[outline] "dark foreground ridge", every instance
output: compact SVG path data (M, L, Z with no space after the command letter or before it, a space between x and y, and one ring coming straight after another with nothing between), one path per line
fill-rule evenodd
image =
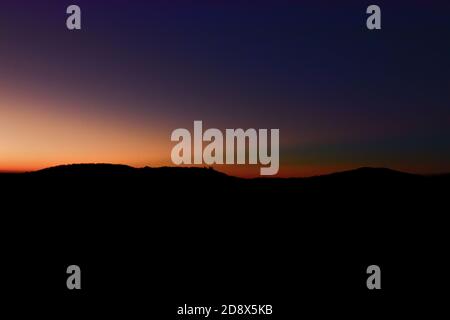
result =
M239 178L227 175L216 170L211 167L159 167L155 168L151 167L136 168L128 165L104 163L83 163L81 164L74 164L60 165L42 169L37 171L23 173L24 175L71 176L79 175L84 176L102 176L109 175L113 176L132 175L145 175L164 176L168 177L172 176L197 177L209 177L222 178L226 177L234 179L249 180L253 179ZM450 174L440 174L427 176L408 173L387 168L361 167L356 169L309 177L274 178L270 177L263 177L258 179L273 180L294 180L339 179L370 179L374 177L384 179L398 178L402 179L414 179L428 177L436 178L449 177Z
M116 164L71 164L69 165L61 165L47 168L37 171L27 173L28 175L51 176L66 176L100 177L108 176L112 177L131 176L141 176L160 178L169 178L182 177L187 178L191 177L202 178L200 177L217 178L224 178L226 175L211 168L204 168L192 167L188 168L182 167L163 167L155 168L149 167L137 168L126 165Z
M149 188L159 184L177 186L172 184L182 182L197 186L207 187L206 183L211 187L233 187L235 191L239 190L254 191L305 191L309 189L318 189L327 190L331 187L338 188L337 193L343 188L353 188L362 191L366 188L380 188L379 192L402 186L408 189L415 187L424 186L428 188L440 187L444 184L448 185L450 181L450 174L422 175L408 173L385 168L362 167L357 169L310 177L296 178L280 178L264 177L248 179L226 175L212 168L190 167L163 167L155 168L149 167L137 168L126 165L100 163L102 164L72 164L55 166L32 172L17 174L1 174L0 178L11 178L36 180L69 179L68 182L81 179L85 181L123 181L123 179L131 179L141 183L146 181ZM400 194L403 190L397 190Z
M406 205L420 199L424 201L437 201L450 186L450 174L424 175L412 174L384 168L374 168L366 167L324 175L302 178L280 178L264 177L249 179L230 176L210 168L190 167L167 167L153 168L149 167L137 168L125 165L109 164L73 164L52 167L37 171L18 174L0 174L0 180L8 187L6 191L16 195L38 198L44 194L45 198L51 195L56 199L76 197L81 200L87 197L111 197L117 199L128 199L136 202L136 197L157 202L166 197L171 201L176 197L194 197L195 201L223 202L227 199L223 194L230 194L236 197L243 195L251 197L243 202L255 205L262 202L300 201L304 204L310 203L319 204L334 199L347 202L347 206L360 202L381 203L392 201ZM259 197L269 193L271 198Z
M250 179L241 178L229 176L210 167L150 167L136 168L128 165L104 163L83 163L79 164L69 164L50 167L35 171L22 173L0 173L0 176L14 175L43 176L78 176L108 176L141 175L149 175L171 177L179 176L188 177L209 177L222 178L227 177L232 179L251 180L263 179L268 180L302 180L347 179L362 179L375 177L385 179L395 178L414 179L427 177L430 178L450 178L450 173L431 175L421 175L408 173L387 168L361 167L356 169L309 177L302 177L280 178L265 177Z
M83 163L79 164L74 164L60 165L42 169L37 171L24 173L28 174L67 175L81 174L82 175L103 175L108 174L112 175L133 174L139 173L140 174L158 174L201 175L208 175L225 176L225 174L215 170L211 167L160 167L156 168L150 167L136 168L128 165L104 163ZM344 171L323 175L304 178L287 178L290 179L308 179L321 177L354 176L368 177L372 175L395 176L411 177L412 176L421 176L385 168L362 167L352 170Z
M294 194L307 194L309 198L303 198L302 201L308 201L315 197L355 197L354 202L359 198L372 198L377 197L380 201L386 197L411 197L418 194L422 198L436 197L450 186L450 174L434 175L417 175L384 168L361 167L357 169L324 175L301 178L279 178L265 177L249 179L230 176L211 168L189 167L167 167L153 168L149 167L137 168L125 165L115 164L73 164L51 167L37 171L18 174L1 174L0 179L13 189L18 186L22 194L28 190L32 196L41 192L52 193L66 196L70 194L79 197L87 193L105 194L126 196L130 193L150 197L159 194L165 196L173 196L194 195L203 196L226 192L236 194L273 194L284 197Z
M12 204L2 206L2 217L10 235L5 242L8 259L12 262L4 273L19 297L30 290L49 301L61 299L68 310L73 308L73 292L68 292L65 286L67 265L75 263L81 266L84 282L79 301L86 304L103 299L110 304L123 306L125 301L139 302L146 308L151 301L157 305L151 310L165 316L159 318L175 319L166 315L178 305L191 301L216 303L273 303L279 320L298 315L299 305L316 313L325 309L336 310L351 302L368 310L397 305L399 295L408 301L408 306L422 304L420 292L434 293L434 286L442 282L442 273L436 272L436 265L447 271L447 235L449 175L425 176L405 173L383 168L364 168L309 178L263 178L247 179L232 177L208 168L135 168L123 165L101 164L62 165L30 173L0 175L2 200ZM366 288L366 267L372 264L378 264L383 271L382 281L383 291L375 295ZM30 265L39 277L29 287ZM287 286L302 294L302 299L288 291ZM146 298L151 292L156 292L158 297ZM323 309L324 298L328 307Z

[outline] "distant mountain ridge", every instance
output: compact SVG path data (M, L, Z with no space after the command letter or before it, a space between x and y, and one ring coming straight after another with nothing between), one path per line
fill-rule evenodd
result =
M224 177L234 178L212 168L190 167L156 167L158 168L148 167L137 168L127 165L103 163L88 163L86 164L76 164L60 165L26 173L27 175L38 176L51 176L55 177L59 176L70 177L70 176L79 177L89 176L90 177L102 177L106 176L110 177L129 176L135 177L140 176L173 177L191 177L226 178Z
M184 175L207 175L211 176L235 178L242 179L237 177L231 176L216 170L211 167L146 167L137 168L128 165L105 163L81 163L79 164L67 164L50 167L39 170L25 173L28 174L37 175L112 175L135 174L163 174ZM354 169L307 177L296 177L282 178L276 177L272 178L268 177L259 177L253 179L285 179L296 180L300 179L304 180L315 179L338 178L344 178L348 179L355 178L370 178L375 176L379 178L386 178L390 177L403 178L407 178L428 177L424 175L409 173L388 168L382 167L361 167ZM450 173L442 173L444 174L429 175L433 177L450 176Z

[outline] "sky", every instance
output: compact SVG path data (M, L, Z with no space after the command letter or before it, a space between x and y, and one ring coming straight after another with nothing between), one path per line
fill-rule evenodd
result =
M46 1L2 0L0 4L0 171L29 171L60 164L90 162L122 163L138 167L172 165L170 155L174 143L170 141L171 132L178 127L192 130L193 120L202 120L205 128L280 128L280 176L308 176L364 166L388 167L409 172L426 173L450 172L450 1L376 1L382 11L382 30L369 31L366 27L368 1L241 1L198 1L52 0ZM66 8L71 4L78 4L82 11L82 31L69 31L66 27ZM217 166L218 170L241 176L253 176L259 173L259 166Z

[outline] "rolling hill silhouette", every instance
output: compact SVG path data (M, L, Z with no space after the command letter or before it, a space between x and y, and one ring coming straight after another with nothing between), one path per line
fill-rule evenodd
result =
M399 193L419 189L423 192L430 188L438 191L443 185L448 185L450 180L450 174L432 175L422 175L407 173L386 168L363 167L351 170L316 176L300 178L255 178L249 179L230 176L211 168L189 167L165 167L153 168L149 167L137 168L125 165L100 163L102 164L75 164L55 166L36 171L18 174L1 174L0 178L13 184L16 180L22 182L26 181L31 183L38 182L44 185L58 179L58 183L81 184L80 187L88 188L93 184L107 183L104 187L108 188L110 183L115 184L127 181L132 184L132 189L141 187L155 190L163 186L176 188L179 183L190 186L186 193L188 193L199 187L202 191L225 190L232 192L246 191L251 192L289 192L303 192L315 190L338 193L348 190L359 193L369 189L373 192L376 188L380 193L394 189Z
M356 169L308 177L274 178L266 177L247 179L230 176L216 170L211 167L159 167L155 168L151 167L136 168L128 165L104 163L84 163L82 164L74 164L60 165L46 168L36 171L22 173L22 175L48 177L52 176L77 177L75 176L92 177L99 177L103 176L116 177L129 175L134 176L138 175L171 178L180 177L204 178L203 177L223 179L263 181L261 180L271 181L280 181L284 180L297 181L320 180L324 181L339 180L351 180L355 181L372 180L391 180L404 179L408 181L427 178L431 179L440 178L448 178L450 174L431 175L427 176L408 173L387 168L361 167Z
M425 217L440 218L446 207L446 199L450 184L450 174L428 176L406 173L385 168L364 168L305 178L259 178L249 179L233 177L209 168L164 167L158 168L136 168L124 165L104 164L76 164L58 166L21 174L1 174L0 179L3 199L12 202L14 208L21 207L33 219L44 216L31 214L35 212L46 212L46 217L53 217L70 219L66 212L74 213L84 226L123 219L129 223L135 220L152 218L158 220L175 219L200 219L203 223L215 217L226 217L221 223L237 220L246 223L254 223L255 219L273 219L287 227L282 221L301 217L304 224L328 226L357 223L376 229L375 225L389 228L410 223L423 223ZM278 215L285 217L278 221Z
M59 263L64 266L83 260L98 278L91 280L91 291L111 288L111 295L117 295L116 286L120 286L128 293L132 283L141 286L144 274L157 275L165 288L169 282L170 291L189 293L199 284L209 292L215 288L218 278L229 292L245 292L244 282L250 292L264 292L269 280L272 288L279 288L282 283L295 283L296 288L308 287L308 294L317 289L316 294L346 286L351 278L356 287L365 285L367 265L378 263L389 272L402 271L414 262L414 266L434 275L427 261L446 256L443 248L448 208L447 194L450 186L450 175L421 176L383 168L364 168L308 178L263 178L247 179L232 177L208 168L135 168L123 165L101 164L80 164L59 166L28 173L0 175L4 224L9 230L15 245L11 257L28 257L21 265L22 274L27 274L35 262L48 261L49 271L44 271L43 286L52 275L51 266ZM106 287L119 269L124 281L111 287ZM145 288L153 286L155 277L149 276ZM407 284L407 279L395 282L399 288ZM105 269L110 270L105 277L100 277ZM267 278L276 269L276 276ZM66 277L63 267L61 276Z
M434 202L437 196L444 196L444 191L449 188L450 175L446 174L429 176L406 173L386 168L376 168L366 167L324 175L301 178L257 178L249 179L230 176L210 168L186 167L135 168L127 165L105 164L71 164L52 167L37 171L19 174L2 174L0 178L8 187L7 192L24 195L34 198L53 195L55 201L69 197L76 197L81 200L86 197L95 202L94 195L100 198L132 199L135 203L138 196L140 201L150 199L156 203L165 198L171 203L173 197L182 197L204 201L223 202L227 193L237 202L253 203L258 206L257 202L292 203L301 200L303 206L312 206L334 199L342 202L344 198L349 206L359 202L370 203L375 202L379 204L389 201L404 204L421 199Z
M179 167L168 167L150 168L152 167L135 168L127 165L115 164L71 164L69 165L63 165L46 168L41 170L27 173L31 175L46 176L69 176L98 177L107 176L111 177L130 176L136 176L140 175L148 177L161 178L173 178L182 177L186 178L190 177L194 178L224 178L226 175L211 168L203 168L193 167L189 168Z

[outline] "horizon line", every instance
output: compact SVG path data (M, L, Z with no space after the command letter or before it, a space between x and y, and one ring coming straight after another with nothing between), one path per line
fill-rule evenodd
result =
M422 176L434 176L450 174L450 172L432 173L414 173L406 171L394 169L387 167L365 166L354 167L350 169L341 170L333 171L328 173L308 175L309 176L289 176L283 177L275 175L276 176L264 176L244 177L242 176L229 174L225 172L218 170L212 166L154 166L156 167L148 166L136 167L131 165L119 163L94 162L86 163L69 163L56 165L42 168L34 170L4 170L0 169L0 174L23 174L37 172L48 169L66 166L87 165L100 165L123 166L129 167L135 169L140 169L149 168L153 169L168 168L184 168L188 169L193 168L207 169L211 169L215 171L226 175L232 177L236 177L244 179L256 179L261 178L274 179L278 179L307 178L324 176L336 173L346 172L358 170L363 169L384 169L407 174Z

